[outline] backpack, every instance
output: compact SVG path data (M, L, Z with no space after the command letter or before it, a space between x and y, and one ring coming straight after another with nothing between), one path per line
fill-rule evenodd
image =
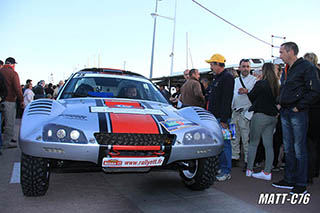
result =
M5 79L2 73L0 71L0 102L3 102L7 96L8 92L5 82Z

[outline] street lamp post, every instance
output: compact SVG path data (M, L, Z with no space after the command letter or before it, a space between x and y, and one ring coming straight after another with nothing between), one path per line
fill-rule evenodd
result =
M154 17L154 24L153 35L152 48L151 59L150 74L150 80L152 77L153 71L153 67L154 51L155 40L156 26L156 18L158 17L154 16L153 19ZM157 13L158 1L159 0L156 0L155 13L155 14Z
M170 75L174 74L173 73L174 59L174 52L175 36L176 20L176 12L177 4L177 0L175 0L175 9L173 21L174 21L173 32L173 36L172 51L170 55L171 57L171 64Z
M153 37L152 48L151 61L150 78L152 78L153 68L154 50L155 37L156 27L156 20L157 16L171 20L174 22L173 27L173 36L172 51L170 55L171 59L171 64L170 75L174 74L173 73L174 59L174 52L175 36L176 20L176 16L177 0L175 0L175 10L173 19L172 17L163 16L158 14L157 15L157 11L158 1L160 0L156 0L156 4L155 13L151 13L151 15L154 19L154 26Z

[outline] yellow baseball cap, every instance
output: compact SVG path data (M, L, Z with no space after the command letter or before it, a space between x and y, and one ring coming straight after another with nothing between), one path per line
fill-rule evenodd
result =
M204 60L208 63L216 62L219 63L225 63L226 61L225 57L220 54L215 54L208 60Z

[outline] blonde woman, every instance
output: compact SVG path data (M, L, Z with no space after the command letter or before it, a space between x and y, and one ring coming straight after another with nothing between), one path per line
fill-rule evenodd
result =
M34 100L34 95L35 95L33 91L32 90L32 84L30 81L27 86L25 91L24 92L23 97L24 95L24 103L26 107L30 102Z
M257 81L257 82L251 91L248 96L252 104L249 110L254 112L250 125L250 142L248 152L248 163L247 167L246 176L261 179L267 180L271 180L271 171L274 158L273 145L273 132L277 122L277 118L278 112L276 105L276 99L279 94L279 82L277 77L275 73L275 68L274 64L270 63L265 63L262 68L261 80ZM262 137L264 148L265 146L265 155L266 157L264 170L258 173L253 173L253 166L256 155L257 148L261 137Z
M312 53L307 53L304 55L304 59L310 62L314 65L315 65L318 70L320 69L318 65L318 58L316 54L311 52Z

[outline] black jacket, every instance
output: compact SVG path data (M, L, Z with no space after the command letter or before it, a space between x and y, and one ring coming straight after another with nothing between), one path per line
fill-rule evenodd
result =
M249 98L252 104L252 105L249 109L249 111L259 112L268 115L272 116L276 116L278 112L277 108L276 107L276 98L273 96L271 88L268 81L266 80L259 80L261 81L257 81L253 88L248 95Z
M292 108L296 107L300 111L308 110L309 106L313 103L319 98L320 94L320 81L319 76L316 69L314 65L307 61L301 58L299 58L292 66L287 69L287 76L285 72L283 72L281 79L280 95L278 101L282 108Z
M234 83L234 79L232 75L225 70L223 72L216 76L215 80L211 83L209 91L208 100L209 104L208 105L208 109L218 120L219 118L221 122L227 123L228 119L232 118L231 117L232 112L231 107L233 97Z
M316 102L311 104L310 107L310 111L320 111L320 97ZM320 70L317 66L316 68L318 72L319 77L320 75Z
M35 92L34 100L42 98L45 98L45 91L43 87L41 85L37 85L33 90L34 94Z

